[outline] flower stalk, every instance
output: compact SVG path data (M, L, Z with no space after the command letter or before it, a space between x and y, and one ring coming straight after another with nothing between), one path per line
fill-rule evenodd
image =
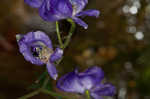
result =
M27 99L40 93L40 89L36 90L30 93L19 98L17 99Z
M70 27L69 33L64 44L64 48L62 49L65 49L68 45L70 41L74 31L75 31L75 28L76 26L73 20L71 19L67 19L67 20L71 25L71 29Z
M49 79L49 78L48 74L43 84L42 88L45 88L48 83Z
M56 93L45 89L41 89L41 92L46 94L51 95L57 97L61 97L65 99L70 99L70 98Z
M59 27L59 23L60 22L56 21L56 31L58 39L58 41L60 45L61 48L63 48L63 44L60 34Z
M85 93L87 97L87 99L90 99L90 94L88 90L87 89Z

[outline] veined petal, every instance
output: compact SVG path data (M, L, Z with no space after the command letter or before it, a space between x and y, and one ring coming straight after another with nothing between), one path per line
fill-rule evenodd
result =
M99 84L95 86L96 87L91 90L91 93L96 94L100 96L111 96L115 95L116 91L116 89L112 84L106 83L104 84Z
M87 29L88 27L88 25L83 21L79 18L75 17L71 18L78 24L83 27L85 28L83 29Z
M56 48L53 54L51 55L50 62L54 62L60 59L61 59L61 58L63 54L63 50L59 48Z
M44 0L25 0L23 1L32 7L37 8L39 8Z
M58 76L56 68L53 63L48 62L46 65L49 75L55 80L56 80Z
M78 74L77 76L76 71L72 71L74 72L71 72L61 77L57 82L57 88L58 88L63 91L70 92L80 93L84 93L85 89L84 90L84 85L83 87L78 78Z
M93 16L98 17L100 13L98 10L88 9L90 10L83 11L77 14L76 16L84 16L82 17L87 16Z

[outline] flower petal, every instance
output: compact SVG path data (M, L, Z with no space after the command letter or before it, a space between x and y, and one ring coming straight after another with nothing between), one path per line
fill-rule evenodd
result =
M88 69L81 73L79 74L82 75L86 75L91 76L95 79L97 79L97 82L101 82L103 80L104 76L104 72L101 68L97 66L95 66L88 68Z
M51 22L56 21L67 18L63 16L61 16L63 15L54 9L50 8L47 7L47 3L43 3L41 7L39 9L39 13L42 18L46 21L51 21Z
M71 17L72 13L72 6L68 0L54 0L56 1L52 0L45 0L39 10L40 15L44 20L49 21L57 21L63 19L67 19L65 18Z
M78 24L83 27L85 28L83 29L87 29L88 27L88 26L85 22L80 19L76 17L73 17L73 20Z
M55 9L61 13L66 16L70 16L71 18L72 14L72 6L70 2L68 1L70 0L59 0L59 4L58 2L57 6L54 7L58 7Z
M91 93L96 94L100 96L111 96L115 95L116 91L116 89L112 84L106 83L104 84L99 84L95 86L96 87L91 90Z
M73 16L75 16L75 15L83 10L88 2L88 0L70 0L71 5L72 3L73 9Z
M19 46L19 50L21 54L22 53L25 59L26 60L32 63L33 64L39 65L43 65L44 63L37 58L33 57L33 55L31 55L31 53L29 49L31 49L29 47L24 40L26 39L21 35L17 34L19 35L16 35L16 38L18 38L17 41Z
M46 65L49 75L55 80L56 80L58 76L56 68L52 63L48 62Z
M37 8L39 8L40 7L43 1L44 0L25 0L23 1L32 7Z
M61 90L68 92L83 93L84 93L85 89L84 88L80 82L78 78L78 74L77 76L76 71L72 71L74 72L71 72L61 77L57 82L57 88L59 88Z
M83 86L86 90L89 90L95 85L96 79L95 79L90 76L84 75L83 77L83 75L79 77L79 79Z
M77 14L76 16L93 16L98 17L100 13L98 10L88 9L90 10L83 11Z
M63 54L63 50L59 48L56 48L54 52L51 56L50 61L53 62L57 61L57 60L61 59L61 58Z
M88 68L85 72L79 73L79 77L81 82L86 89L90 90L91 88L97 84L99 84L104 77L104 73L100 67L95 66L93 67Z
M30 32L25 35L24 36L24 41L26 44L29 43L38 42L38 41L43 43L48 47L51 49L52 49L52 44L50 39L49 38L44 32L40 31L35 31L37 32Z

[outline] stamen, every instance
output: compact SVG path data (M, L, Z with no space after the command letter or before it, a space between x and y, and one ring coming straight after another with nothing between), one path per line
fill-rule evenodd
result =
M49 59L53 52L50 48L46 47L44 47L41 51L39 55L40 60L45 63L46 63L50 60Z
M40 42L35 42L33 43L34 47L31 47L31 51L33 56L39 59L44 63L46 63L50 60L49 59L53 52L53 50L47 47L44 43Z

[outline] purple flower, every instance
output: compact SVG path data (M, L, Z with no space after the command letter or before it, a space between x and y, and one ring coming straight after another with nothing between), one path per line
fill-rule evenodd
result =
M74 70L74 71L67 74L60 78L57 83L57 88L58 88L63 91L68 92L73 92L77 93L84 94L87 89L89 91L91 96L95 99L102 99L101 95L102 96L113 96L115 93L116 88L111 84L107 83L102 83L102 81L104 77L104 72L101 70L102 69L96 66L93 67L89 68L85 71L80 73L79 74L77 70Z
M49 74L52 78L56 80L56 79L58 75L57 76L57 71L54 65L54 62L58 60L62 57L63 53L63 50L59 49L61 48L56 48L54 52L51 41L47 35L44 32L38 31L34 32L30 32L25 35L21 35L21 34L16 35L17 43L18 41L19 49L20 53L22 53L25 59L26 60L32 63L32 64L41 65L46 64L47 69Z
M80 16L84 17L85 16L93 16L98 17L100 13L98 10L88 9L90 10L83 11L83 10L87 4L88 2L88 0L26 0L24 1L32 7L40 8L39 9L40 16L45 20L48 21L56 21L69 18L72 18L75 22L81 26L83 26L86 30L88 27L88 25L83 21L79 18Z

